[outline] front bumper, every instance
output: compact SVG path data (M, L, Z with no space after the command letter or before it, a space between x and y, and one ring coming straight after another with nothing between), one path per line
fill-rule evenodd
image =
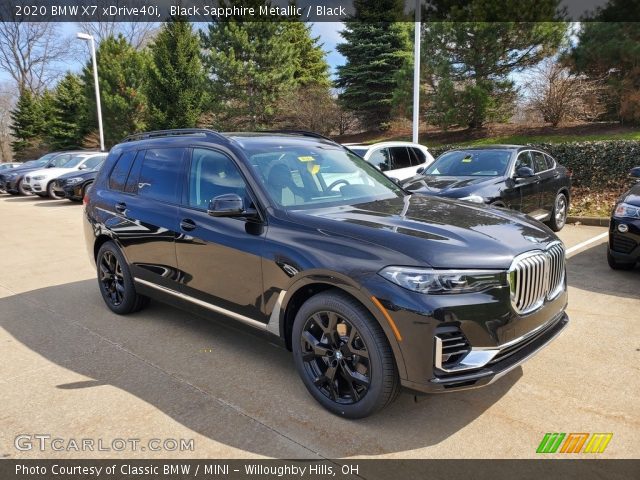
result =
M64 194L65 198L75 200L82 199L83 183L78 183L76 184L66 184L62 187L62 191Z
M30 190L35 193L46 193L47 188L47 184L46 181L37 181L32 179L30 183L28 184L25 181L24 185L26 190L28 185L30 188Z
M609 253L617 260L626 263L638 262L640 259L640 219L621 219L612 217L610 222L609 241ZM622 233L618 230L619 224L625 224L628 228L628 232Z

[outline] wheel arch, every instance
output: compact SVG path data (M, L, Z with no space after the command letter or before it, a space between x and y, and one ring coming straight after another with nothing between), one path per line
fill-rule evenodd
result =
M326 278L310 277L296 282L286 293L279 309L280 313L279 323L281 336L288 350L292 351L292 333L295 317L301 306L312 297L328 290L334 290L347 295L362 305L382 328L393 352L396 365L401 379L406 377L406 370L402 353L398 342L389 323L381 312L363 290L345 281L340 281L336 277Z

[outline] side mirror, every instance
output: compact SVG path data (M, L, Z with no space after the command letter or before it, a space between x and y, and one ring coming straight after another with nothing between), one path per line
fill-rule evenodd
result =
M425 169L424 167L420 167L417 171L416 173L419 175L420 174L424 174L422 173L426 170Z
M640 167L635 167L630 170L629 175L631 177L640 180Z
M517 168L515 173L515 177L518 178L528 178L533 177L535 173L534 172L532 168L524 166L520 166L522 167Z
M78 169L79 170L83 170L87 169L87 165L85 164L83 164L79 166Z
M244 203L241 197L236 194L226 194L215 197L210 201L208 211L207 210L208 215L215 217L233 217L242 216L244 212Z

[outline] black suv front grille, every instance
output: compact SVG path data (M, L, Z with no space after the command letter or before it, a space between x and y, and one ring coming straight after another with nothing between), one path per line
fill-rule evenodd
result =
M459 328L454 326L448 326L444 327L439 327L436 331L436 336L442 341L441 365L445 368L449 368L457 364L470 352L471 348L469 342Z
M628 237L616 234L614 234L612 239L612 243L611 247L614 251L627 254L631 253L636 247L637 243L632 239Z

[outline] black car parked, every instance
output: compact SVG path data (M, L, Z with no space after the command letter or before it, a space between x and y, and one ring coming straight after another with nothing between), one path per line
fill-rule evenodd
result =
M180 130L135 135L112 149L85 200L85 236L92 261L96 261L99 289L107 306L118 315L142 310L151 296L206 316L223 316L281 340L293 353L295 366L311 395L331 412L350 418L364 417L391 403L401 387L420 392L440 392L488 385L533 355L567 327L567 293L563 245L549 229L523 214L453 200L408 193L371 165L338 144L313 134L257 133L222 134L206 130Z
M23 166L0 173L0 189L13 195L27 195L32 194L23 188L23 182L24 176L28 173L39 169L60 167L67 163L76 152L52 152L45 155L36 160L28 162Z
M640 258L640 167L631 169L630 176L637 180L634 186L619 198L613 210L610 222L609 241L607 256L608 262L611 268L628 270L633 269Z
M88 168L67 173L59 177L55 180L53 188L59 194L72 201L81 201L87 190L93 183L101 167L104 162L104 158L100 157L95 157L95 162L92 162L93 158L87 162Z
M546 222L552 230L559 231L565 226L570 198L570 177L565 167L560 165L547 153L538 149L524 146L495 145L448 151L435 160L421 175L406 180L403 184L408 190L431 195L442 196L517 210L527 214L540 221Z

